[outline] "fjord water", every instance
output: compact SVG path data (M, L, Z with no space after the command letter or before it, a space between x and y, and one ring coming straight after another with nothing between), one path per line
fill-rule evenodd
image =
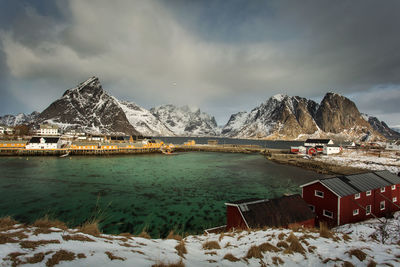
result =
M137 234L144 228L154 237L164 237L172 228L179 232L198 233L207 228L225 224L225 202L254 197L267 198L278 197L285 193L300 193L299 185L315 179L318 174L295 167L275 164L258 155L192 152L166 156L158 154L134 156L88 157L69 157L65 158L47 157L0 157L0 217L9 215L21 222L28 223L46 215L67 222L69 226L77 226L94 216L101 220L100 226L103 232L115 234L125 232Z

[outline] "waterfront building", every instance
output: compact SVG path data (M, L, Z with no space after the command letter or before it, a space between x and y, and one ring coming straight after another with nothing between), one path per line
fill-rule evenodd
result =
M323 154L327 155L336 154L340 153L342 150L342 148L338 146L334 145L328 145L323 147Z
M56 137L34 136L36 137L32 137L26 146L26 149L45 149L43 150L50 149L60 149L62 146L62 142L60 138L61 137Z
M77 141L72 143L70 147L71 149L80 150L93 150L98 149L99 145L99 143L93 142L81 142Z
M321 179L302 185L302 197L308 204L311 210L315 211L317 223L321 221L325 222L331 227L344 224L357 222L372 218L377 218L382 217L396 211L400 210L399 199L400 201L400 177L397 176L387 171L377 171L366 173L342 176L338 176Z
M0 148L6 148L11 149L15 148L18 149L25 148L27 143L26 141L12 140L0 140Z
M313 147L318 146L333 145L334 143L332 139L307 139L304 144L304 146L308 147L312 146Z
M59 135L59 129L57 125L45 124L41 124L39 129L38 131L38 135L45 136L55 136Z
M306 202L302 199L300 195L297 194L273 199L264 199L254 198L225 203L226 207L226 219L227 221L226 230L237 229L243 229L269 227L289 227L296 224L306 227L314 227L315 223L315 214L311 211Z

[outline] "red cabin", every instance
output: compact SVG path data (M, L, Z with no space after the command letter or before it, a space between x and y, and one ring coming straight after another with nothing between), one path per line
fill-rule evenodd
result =
M316 213L316 222L323 221L332 227L349 223L353 223L376 217L381 217L396 211L400 210L399 199L400 201L400 177L397 176L387 171L377 171L375 172L333 177L317 180L307 184L302 185L302 196L309 206Z
M272 199L249 199L226 203L227 209L227 221L226 230L231 230L232 228L239 229L270 227L288 227L295 224L301 225L305 227L314 227L315 223L315 214L310 209L305 201L304 201L299 194Z

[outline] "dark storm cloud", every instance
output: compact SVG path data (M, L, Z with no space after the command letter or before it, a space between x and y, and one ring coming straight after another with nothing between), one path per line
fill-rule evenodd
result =
M393 114L398 114L391 103L400 96L392 92L392 99L381 98L381 90L396 91L400 82L400 37L398 33L400 2L396 1L273 1L184 1L180 0L164 1L84 1L72 0L65 1L15 1L2 1L0 15L0 38L4 55L0 60L0 68L6 66L8 85L1 89L18 98L22 95L30 95L32 100L25 104L32 109L43 108L51 101L47 96L55 97L62 94L65 89L92 75L98 75L110 92L117 96L132 100L147 107L163 103L188 104L196 105L217 115L220 123L225 123L232 111L249 110L277 92L320 99L328 91L334 91L352 97L364 112L375 111L389 119L391 124L400 124ZM387 101L387 105L370 104L376 95L382 101Z

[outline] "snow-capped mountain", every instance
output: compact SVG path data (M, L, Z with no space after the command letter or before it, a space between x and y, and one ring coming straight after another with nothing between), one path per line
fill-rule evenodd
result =
M162 122L148 110L141 107L134 103L125 101L117 101L124 112L130 124L138 131L143 135L150 136L174 136L175 134Z
M10 115L10 114L0 117L0 125L2 125L14 127L18 125L26 124L30 124L36 121L37 118L40 113L35 111L30 114L19 113L18 115Z
M362 114L363 119L367 121L373 128L384 136L389 139L399 139L400 137L400 132L398 132L394 129L390 128L384 121L380 121L377 117L371 116L367 114Z
M248 113L243 112L232 115L230 119L222 131L223 135L229 137L251 137L273 139L303 139L309 137L328 137L360 139L368 137L377 138L383 137L372 128L370 124L363 119L355 104L350 100L343 96L333 93L327 93L321 103L319 104L311 100L296 96L290 96L278 94L272 97Z
M167 104L169 105L164 105L153 108L150 111L153 115L166 125L175 135L180 136L215 136L220 134L220 130L217 125L215 118L206 113L202 112L197 108L191 108L187 106L179 107L173 105Z
M80 129L90 133L95 133L110 134L114 133L129 134L140 134L129 122L124 111L121 107L119 102L113 97L103 90L98 78L92 77L74 88L66 91L61 98L54 102L39 115L37 123L41 123L46 122L58 125L61 129Z

